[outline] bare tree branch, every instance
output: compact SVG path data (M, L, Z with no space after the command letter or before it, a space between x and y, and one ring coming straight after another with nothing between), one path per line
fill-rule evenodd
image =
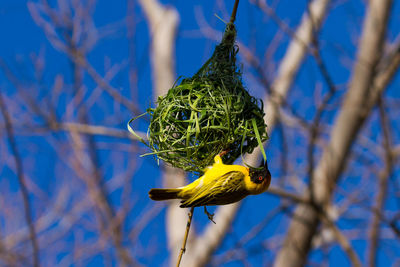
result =
M383 147L385 148L384 169L379 172L378 177L378 192L375 198L375 209L381 211L383 210L387 192L388 181L393 171L393 160L391 132L391 128L387 118L383 100L382 101L382 97L378 103L380 120L383 131ZM369 235L370 240L368 252L368 265L371 267L376 266L376 260L377 256L379 239L380 231L379 227L381 220L379 214L375 213L372 220L370 228Z
M295 35L297 38L292 40L279 67L276 79L272 85L272 93L270 102L267 103L265 112L267 115L267 119L271 120L266 125L275 125L275 120L279 117L274 114L278 112L278 107L280 107L284 101L286 95L292 84L300 66L302 63L308 51L308 46L312 43L314 31L320 27L325 16L329 2L329 0L315 0L310 3L309 12L313 17L308 16L306 12L303 16L301 23L296 31ZM296 40L298 39L302 40L301 42Z
M69 122L65 122L63 123L57 123L53 126L55 126L53 130L61 129L67 131L74 131L85 134L96 135L111 136L109 137L124 138L139 141L137 137L134 136L125 130L102 126L92 125L80 123ZM137 133L142 137L142 139L146 140L146 136L144 133L140 133L136 132Z
M96 70L79 51L70 51L69 53L70 57L75 63L84 68L97 84L107 92L111 96L117 101L121 103L125 106L135 114L137 115L141 113L141 112L132 101L128 99L124 96L115 88L110 85Z
M391 1L382 1L377 0L368 2L370 5L364 23L364 27L359 47L360 47L351 83L341 110L335 122L332 130L330 142L324 150L320 161L314 172L315 182L314 190L315 202L322 209L329 201L338 179L345 166L351 146L368 114L370 110L365 110L365 104L371 96L372 87L371 85L374 80L379 59L382 52L382 47L385 37L386 29L386 25L389 15ZM307 220L308 224L303 223L298 220L292 220L286 238L285 242L275 261L274 266L300 266L304 265L309 251L311 247L311 241L316 232L319 222L317 212L313 206L303 204L296 208L295 214Z
M147 17L150 27L152 36L151 53L153 79L155 83L153 86L155 94L153 96L154 98L166 94L168 90L175 83L175 63L173 58L175 47L175 42L177 26L179 22L179 17L177 11L171 7L165 7L155 0L139 0L140 3ZM166 221L167 227L168 245L170 252L170 265L174 267L176 259L174 255L179 255L181 241L184 237L184 231L186 223L186 210L179 208L178 201L171 201L168 207ZM162 180L165 187L173 188L185 185L185 175L183 171L167 166L164 171ZM191 237L194 231L190 232L187 251L191 251ZM186 266L187 252L185 257L182 260L182 266Z
M360 260L357 254L351 246L350 242L349 241L346 237L338 228L332 220L326 215L322 215L322 220L333 232L337 241L346 253L352 264L352 266L357 267L361 267L362 265Z
M3 97L0 91L0 109L4 120L7 137L9 142L12 154L14 158L17 177L19 185L21 189L22 196L26 222L29 228L29 235L32 246L33 252L33 264L35 267L39 267L40 265L39 247L37 237L35 230L35 227L33 223L33 218L31 210L30 203L29 193L27 189L26 182L24 177L24 173L22 161L18 150L14 134L13 126L11 123L11 119L6 106L3 100Z

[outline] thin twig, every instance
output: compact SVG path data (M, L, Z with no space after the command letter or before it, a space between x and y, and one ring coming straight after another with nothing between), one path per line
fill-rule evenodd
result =
M256 225L250 229L247 233L240 238L233 247L226 251L221 255L215 257L212 261L211 265L216 266L222 266L229 261L232 261L234 257L238 255L238 251L242 251L244 252L249 251L244 247L251 241L264 230L265 230L268 224L270 224L273 219L281 213L286 211L288 207L284 204L279 206L268 212L268 213L261 222Z
M297 195L297 194L286 191L277 187L272 187L274 186L270 187L266 193L269 194L277 196L281 198L287 199L293 202L298 203L310 204L310 199L309 199L306 197Z
M316 113L314 117L312 125L309 130L310 134L310 138L307 150L308 164L308 169L309 183L311 196L311 200L314 201L314 152L316 144L316 140L318 140L321 130L320 131L320 125L324 111L325 112L326 108L330 102L333 98L337 90L332 78L327 69L325 62L324 62L320 53L320 46L319 41L317 38L318 30L319 28L314 23L312 14L310 9L310 5L307 6L307 11L309 14L313 34L312 35L312 43L313 47L312 54L314 58L324 80L329 90L327 94L325 94L322 101L318 106Z
M351 245L349 240L348 239L338 228L335 224L329 217L327 214L321 214L321 218L324 224L330 228L335 236L336 239L343 250L347 255L350 261L352 266L358 267L362 267L361 262L357 254Z
M138 140L138 138L134 136L125 130L109 127L94 125L82 123L68 122L63 122L61 123L57 123L53 126L53 130L57 130L74 131L85 134L92 135L96 135L113 137L120 138L127 138L133 140ZM145 141L147 138L145 133L140 132L139 134Z
M236 17L237 10L238 8L239 0L235 0L234 6L232 12L230 20L230 23L233 23L235 21Z
M5 126L6 132L12 153L14 158L16 171L19 184L21 189L21 193L23 198L25 217L26 222L29 228L30 240L32 245L33 253L33 266L38 267L40 266L39 257L39 248L35 228L32 217L32 213L30 209L30 205L29 194L24 176L23 167L20 155L17 148L14 135L13 127L10 116L8 112L1 93L0 94L0 109L4 119Z
M81 52L73 51L68 50L67 53L71 60L81 67L87 71L87 72L98 85L100 87L117 101L122 104L135 114L141 114L142 112L134 103L127 98L121 94L119 90L110 85L110 83L96 71L96 70L87 60Z
M375 198L375 209L382 212L384 208L384 204L387 197L388 182L393 172L393 158L391 150L392 145L391 134L391 127L386 114L382 97L380 97L378 101L379 113L381 126L383 130L383 146L385 150L384 161L384 168L379 172L378 179L378 192ZM369 235L370 241L368 253L368 265L372 267L376 266L377 254L378 249L379 245L380 231L381 229L379 228L381 221L379 214L375 213L372 219L371 228L370 226Z
M75 144L75 148L76 153L84 153L87 148L87 158L90 162L91 172L89 177L85 181L91 189L93 193L94 199L98 201L101 212L99 214L99 218L104 215L107 221L100 220L100 232L105 236L109 235L115 247L118 256L121 260L121 266L134 266L139 265L130 255L123 244L123 227L116 216L116 212L110 200L108 190L104 183L104 177L101 171L96 167L101 165L100 159L97 150L97 145L92 135L88 135L84 138L71 131L71 135L74 135L76 140L83 145L78 146ZM73 63L72 65L74 76L73 75L74 92L75 96L81 90L82 78L80 68L82 67L73 59L71 59ZM82 105L80 114L78 112L78 122L84 124L89 124L88 108L84 105ZM79 50L78 46L71 41L71 45L69 49L72 53L72 55L80 55L84 58L83 52ZM74 103L76 108L79 103ZM103 78L99 75L102 80Z
M194 207L192 207L188 215L188 219L185 233L181 249L179 254L177 263L176 267L179 267L181 262L182 257L186 250L186 245L190 228L193 215L194 211Z

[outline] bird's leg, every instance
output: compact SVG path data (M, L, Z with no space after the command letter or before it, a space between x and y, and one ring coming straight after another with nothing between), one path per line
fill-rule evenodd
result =
M204 211L206 215L207 215L209 220L211 221L215 224L216 224L214 220L213 221L214 214L209 213L207 210L206 206L204 206Z
M231 150L227 149L222 151L219 153L220 158L221 157L224 156L226 154Z

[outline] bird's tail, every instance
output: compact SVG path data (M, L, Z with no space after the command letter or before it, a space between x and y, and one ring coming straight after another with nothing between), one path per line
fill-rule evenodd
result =
M159 201L171 199L175 199L179 198L178 193L182 190L180 189L162 189L154 188L149 191L149 197L153 200Z

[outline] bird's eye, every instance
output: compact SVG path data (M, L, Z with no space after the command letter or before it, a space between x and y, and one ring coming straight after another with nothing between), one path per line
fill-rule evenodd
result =
M263 179L263 176L259 176L258 179L260 181L264 180Z

